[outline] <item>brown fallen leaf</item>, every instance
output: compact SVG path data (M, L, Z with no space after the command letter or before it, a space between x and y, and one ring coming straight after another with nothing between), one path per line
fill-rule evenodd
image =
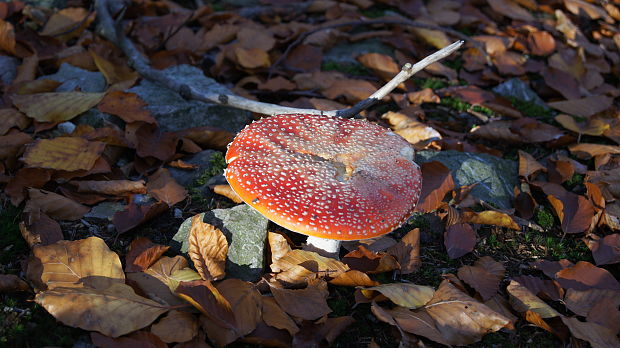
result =
M616 347L620 346L620 341L617 336L616 332L605 327L591 322L583 322L574 317L566 317L562 316L561 318L564 323L570 330L573 336L582 340L589 342L593 348L599 348Z
M459 268L458 273L458 277L477 291L481 296L484 302L493 297L499 290L499 285L505 274L505 268L501 263L497 262L488 256L484 256L476 261L473 266L468 266L466 265Z
M35 301L44 308L59 321L66 325L90 331L97 331L107 336L118 337L147 326L162 314L168 311L166 307L146 298L136 295L131 287L123 283L113 283L106 288L99 289L88 287L57 287L37 294Z
M447 250L448 256L452 259L458 258L474 250L476 242L476 234L470 224L464 223L458 223L448 227L444 233L444 244Z
M513 277L512 279L516 281L521 285L525 287L533 294L543 299L555 301L561 301L564 297L565 292L557 281L553 280L546 279L542 279L534 276L525 275L523 276Z
M19 226L22 236L30 248L34 247L36 245L48 245L56 243L64 238L61 228L58 222L52 219L48 216L44 214L40 214L37 216L29 216L24 220L29 221L29 225L26 225L25 221L20 222Z
M156 120L146 108L147 104L137 95L138 94L120 91L111 91L100 102L97 107L98 110L117 116L127 123L140 121L152 124L157 124Z
M293 337L299 330L299 328L293 319L285 312L282 309L278 304L273 297L262 296L262 318L265 323L270 326L279 329L286 330Z
M374 296L371 292L376 291L385 296L397 305L405 308L414 309L422 307L428 303L433 297L435 291L432 287L407 283L391 283L385 284L368 288L362 289L362 293L368 298L373 298Z
M275 284L269 283L273 296L276 301L284 311L292 316L307 320L314 320L326 315L332 311L327 304L326 300L329 293L327 289L327 284L324 280L319 279L309 281L307 287L303 289L285 289Z
M181 281L174 292L180 297L187 301L219 326L223 328L233 329L236 324L234 313L232 312L231 305L227 300L209 280L197 280L193 281Z
M109 337L96 332L91 332L90 337L94 345L99 348L130 348L137 347L160 348L165 348L169 346L162 341L159 337L152 333L144 331L136 331L126 336L115 338Z
M421 165L422 177L422 190L418 204L415 209L416 211L423 212L430 212L438 208L441 204L446 194L455 188L455 184L449 169L440 162L436 161L428 162Z
M198 322L196 317L190 313L174 310L169 312L161 319L151 327L151 332L161 339L164 343L183 342L187 342L194 338L198 333Z
M108 96L114 91L119 90L123 90L133 85L139 76L137 72L131 70L126 63L119 63L118 60L111 61L107 55L97 53L98 50L91 45L89 48L88 52L92 58L97 68L104 76L109 86L111 86L110 91L107 95ZM103 103L107 97L104 97Z
M298 266L302 267L312 273L318 273L322 276L336 277L349 270L349 267L345 264L338 260L321 256L314 252L296 249L294 249L270 265L273 272L281 272L281 274L290 270ZM305 284L305 279L301 282Z
M585 290L578 290L570 288L566 291L566 295L563 299L567 308L574 313L581 316L586 317L595 309L598 304L603 304L608 307L617 311L620 304L620 292L617 290L592 288Z
M81 218L91 209L65 197L52 192L38 189L29 189L28 192L29 199L24 208L24 212L29 212L35 216L38 214L43 213L54 219L65 220L69 220L73 221Z
M380 320L397 327L406 332L425 337L431 340L447 346L450 344L443 336L436 326L436 324L432 317L424 310L412 311L405 308L399 307L390 310L382 308L373 302L371 306L372 313Z
M356 270L350 270L334 278L329 280L329 283L333 285L340 286L358 287L363 286L378 286L380 283L371 279L366 273Z
M572 116L565 114L561 114L556 116L555 115L555 120L565 128L576 133L590 135L595 136L599 136L603 134L610 128L609 124L599 119L589 119L587 123L578 123Z
M359 245L357 249L347 253L341 260L352 269L367 273L377 273L388 272L399 268L400 266L394 257L385 253L379 253L370 251L363 245Z
M305 321L302 323L301 330L293 337L292 346L297 347L319 347L324 341L331 345L342 332L349 326L356 321L350 316L345 316L343 317L338 317L326 318L325 321L319 321L315 322Z
M148 182L146 187L149 194L160 201L166 203L169 207L184 200L187 196L187 192L183 186L179 185L166 168L160 168L148 178Z
M145 182L142 180L135 181L127 180L108 180L104 181L86 180L81 181L71 181L70 184L77 186L77 191L79 192L96 193L120 196L134 194L146 194L146 189Z
M177 256L173 258L167 257L162 257L156 262L143 272L135 272L127 273L126 276L132 286L137 288L149 298L163 304L172 306L186 304L183 300L176 296L174 292L181 281L201 280L200 275L194 271L190 269L186 260L183 256Z
M4 108L0 110L0 120L3 120L0 124L0 135L5 135L11 128L16 127L22 130L26 128L30 124L30 120L22 113L15 109L11 108Z
M52 139L40 139L28 147L24 155L23 160L28 167L44 168L67 171L88 170L93 168L97 159L101 156L105 148L106 144L102 142L90 141L76 137L59 137Z
M170 247L153 243L147 237L139 237L132 240L125 258L125 272L140 272L145 270L158 260Z
M51 93L43 93L24 95L14 95L12 98L13 104L22 112L28 116L40 122L61 122L70 120L98 104L103 98L105 93L66 92L59 93L53 92Z
M420 232L419 228L415 228L402 237L400 241L387 249L387 253L393 255L400 265L400 274L409 274L417 271L421 267L420 246Z
M224 184L220 185L216 185L213 187L213 191L217 194L224 196L228 198L235 203L240 204L238 203L243 203L243 201L235 191L227 184Z
M189 248L188 253L196 269L204 280L217 280L225 277L225 266L228 250L228 243L223 233L214 226L203 222L202 219L203 214L197 214L192 217L192 223L188 238L189 242Z
M560 270L555 274L555 278L565 289L586 290L592 288L603 289L620 290L620 284L611 273L603 268L597 267L590 263L585 261L579 261L574 266Z
M234 52L237 63L244 68L252 69L269 67L271 63L268 53L266 51L259 48L252 48L248 49L241 47L235 47Z
M559 316L560 314L541 299L535 295L517 281L513 279L508 286L507 290L510 296L510 303L514 310L521 313L525 313L527 311L532 311L544 318L550 318Z
M382 118L387 119L395 133L402 137L410 143L415 145L419 143L428 141L432 139L443 139L440 133L431 127L425 124L420 122L413 118L401 113L390 111L382 115Z
M512 19L521 21L530 22L534 20L534 18L529 11L519 5L519 2L514 2L510 0L487 0L488 3L494 11Z
M515 230L521 230L521 228L514 219L514 218L506 213L498 211L492 210L487 210L482 212L466 211L462 212L461 217L461 221L465 223L470 223L491 225L509 228Z
M400 68L391 56L373 52L359 55L356 59L363 65L367 68L371 69L376 75L385 81L390 81L394 76L400 72Z
M115 213L112 219L112 222L119 233L124 233L157 216L165 211L169 208L167 204L163 202L156 202L156 203L145 205L138 205L134 203L129 204L124 211L120 211Z
M525 177L528 180L531 176L539 171L546 171L546 168L536 160L533 156L526 152L519 150L519 176Z
M620 234L616 233L615 234L611 234L597 240L586 240L586 244L591 251L596 264L599 265L620 263Z
M562 230L566 233L578 233L583 232L589 228L594 217L595 213L592 203L585 197L568 191L558 184L546 182L536 182L531 184L538 187L543 190L552 206L561 223Z
M11 197L11 203L15 206L19 206L24 199L25 198L26 188L42 188L51 178L52 171L48 169L36 168L20 168L15 174L15 176L11 178L5 187L4 192Z
M268 232L268 238L269 248L271 255L271 263L274 263L292 250L288 237L281 233L273 232Z
M0 18L0 49L1 49L13 55L16 53L16 43L14 27L11 23Z
M20 291L31 291L30 287L25 281L21 279L17 276L12 274L0 274L0 293L10 293Z
M340 79L342 80L337 80L328 88L322 91L325 97L329 99L334 100L339 97L343 97L348 103L355 103L365 99L376 91L377 88L369 81L358 79Z
M549 32L542 30L544 31L537 31L530 33L527 38L527 43L531 53L535 55L544 56L551 54L556 51L556 43L554 37Z
M574 145L568 147L571 153L579 158L584 159L588 159L592 157L609 154L615 155L620 153L620 146L607 145L601 144L582 143Z

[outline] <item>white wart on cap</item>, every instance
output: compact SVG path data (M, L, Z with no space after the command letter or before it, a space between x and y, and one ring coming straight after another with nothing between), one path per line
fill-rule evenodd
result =
M355 240L371 238L385 234L400 226L413 212L421 191L421 173L418 165L413 161L414 151L410 144L390 130L366 121L314 115L290 114L273 116L254 122L239 133L229 147L226 156L227 167L225 175L233 190L248 204L276 223L292 231L315 237L342 240Z

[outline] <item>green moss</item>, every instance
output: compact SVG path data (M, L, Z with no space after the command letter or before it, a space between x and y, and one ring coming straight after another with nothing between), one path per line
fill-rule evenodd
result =
M448 60L444 60L443 63L444 65L457 71L457 72L462 68L464 63L463 59L459 58L454 58L456 59Z
M571 188L575 186L583 183L584 177L582 174L574 173L572 177L567 181L566 180L565 185Z
M430 88L434 90L444 88L448 86L448 83L440 79L434 78L414 78L413 80L421 89Z
M328 61L322 63L321 69L324 71L337 71L348 75L357 76L367 76L373 74L367 68L360 64L356 63L350 63L340 62Z
M377 6L373 6L371 7L360 11L362 15L368 18L378 18L384 16L386 11L385 9Z
M441 100L441 104L456 110L462 112L474 111L480 113L490 116L494 115L494 113L491 109L481 106L477 105L473 105L458 98L450 97L442 97Z
M19 230L18 220L21 213L19 209L9 205L6 207L0 207L0 265L4 265L16 261L18 257L27 253L28 247Z
M546 208L542 207L541 208L537 210L535 218L537 224L547 230L552 228L555 222L555 219L552 213L547 210Z
M526 101L513 97L507 97L511 102L513 107L514 107L526 116L537 118L550 118L554 116L555 112L551 109L547 109L535 103Z

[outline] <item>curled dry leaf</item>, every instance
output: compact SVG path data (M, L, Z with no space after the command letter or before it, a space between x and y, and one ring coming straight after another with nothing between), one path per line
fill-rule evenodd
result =
M20 291L31 291L30 287L25 281L21 279L17 276L12 274L0 274L0 293L8 293Z
M70 120L98 104L103 98L105 93L66 92L57 93L53 92L51 93L42 93L23 95L14 95L12 98L13 104L22 112L28 116L35 119L40 122L61 122Z
M476 242L476 234L470 224L464 223L458 223L449 226L444 233L444 244L447 250L448 256L452 259L458 258L474 250Z
M442 334L437 328L433 318L424 310L412 311L402 307L397 307L391 310L385 309L373 302L371 306L371 311L378 319L387 323L398 327L399 329L416 335L425 337L433 341L446 345L451 345L444 338Z
M534 174L539 171L546 171L546 168L542 165L531 155L525 151L519 150L519 175L528 179Z
M533 276L525 275L523 276L513 277L512 279L516 281L529 290L533 294L541 298L556 301L561 301L564 297L564 291L558 282L554 280L543 279Z
M334 259L321 256L314 252L296 249L291 251L271 265L272 272L285 272L297 266L301 266L313 273L319 273L323 276L335 277L349 270L348 266L340 261Z
M166 246L152 243L147 237L139 237L132 240L129 250L125 258L125 264L126 262L125 271L128 272L138 272L143 271L146 269L159 259L171 246Z
M580 143L575 145L569 146L569 149L572 154L582 159L588 159L592 157L609 154L615 155L620 154L620 146L586 143Z
M228 243L223 233L213 225L205 223L201 220L202 214L197 214L192 217L192 222L189 234L189 248L188 253L193 262L196 269L204 280L217 280L225 277L225 266L228 249Z
M497 226L509 228L515 230L521 230L521 228L513 218L513 217L503 212L493 210L481 211L483 212L466 211L462 212L461 217L461 221L463 222L479 224L484 224Z
M30 225L27 227L24 221L20 222L19 228L22 236L30 248L34 247L36 245L48 245L56 243L64 238L61 228L58 222L43 214L39 214L38 218L30 215L28 220L31 220Z
M27 149L24 155L23 160L28 167L44 168L67 171L90 170L94 167L96 161L104 151L106 144L102 142L94 141L89 141L82 138L74 137L60 137L52 139L40 139Z
M546 182L536 182L532 184L539 187L544 191L556 214L560 220L562 229L565 233L579 233L584 231L590 227L595 213L592 203L585 197L568 191L558 184Z
M194 338L198 332L198 322L196 317L191 313L175 310L167 313L164 317L151 327L151 332L160 338L164 343L181 342L187 342Z
M399 264L393 256L385 253L379 253L368 250L363 244L360 244L356 250L350 252L343 257L342 261L352 269L368 273L378 273L387 272L400 268Z
M388 248L386 253L393 255L400 265L400 274L409 274L418 270L422 263L420 255L420 231L418 227L410 231L404 236L401 239L398 243Z
M184 187L177 183L170 173L168 169L164 168L160 168L148 178L148 182L146 187L149 194L160 201L166 203L169 207L184 200L187 196L187 192Z
M216 323L219 327L233 329L236 324L235 317L229 302L209 280L196 280L194 281L184 281L180 282L175 291L176 294L191 304L211 320Z
M24 208L24 212L29 212L36 217L39 213L43 213L54 219L65 220L71 220L71 221L79 219L91 209L63 196L48 191L36 189L29 189L28 191L29 199Z
M560 315L556 310L551 307L525 287L515 280L511 280L510 284L508 285L507 290L510 296L510 304L517 312L524 313L527 311L531 311L535 312L543 318L549 318L556 317Z
M268 240L270 248L271 256L271 262L273 263L280 259L292 250L291 246L287 238L284 234L273 232L268 232Z
M327 283L321 279L308 282L308 286L303 289L286 289L274 284L269 283L273 296L276 301L284 311L292 316L306 320L314 320L326 315L332 311L327 304L326 300L329 293L327 289Z
M432 287L419 285L408 283L390 283L363 289L362 292L368 299L374 297L371 291L375 291L379 292L388 298L393 302L399 306L411 309L414 309L422 307L428 303L433 297L435 291Z
M465 265L458 269L458 277L476 290L482 297L483 301L487 301L497 293L499 289L499 285L505 274L505 269L502 264L494 260L490 256L485 256L476 261L473 266Z
M110 250L104 241L97 237L90 237L85 239L70 241L63 240L47 246L38 246L33 249L33 255L42 266L41 281L47 285L48 289L52 289L56 287L83 287L87 285L91 287L103 288L112 283L124 283L125 278L120 260L117 254Z
M299 331L299 328L293 319L285 312L282 309L278 304L273 297L262 296L262 303L263 304L262 311L262 318L265 323L270 326L279 329L287 330L292 337Z
M58 320L69 326L81 328L90 331L97 331L107 336L118 337L147 326L163 313L168 312L167 308L152 300L136 295L131 287L123 283L112 283L107 288L75 287L58 287L39 293L34 300Z
M432 161L421 164L422 178L422 190L418 204L415 209L421 212L430 212L438 208L441 204L446 194L455 188L455 184L449 169L443 163L436 161Z
M82 181L74 181L69 182L77 187L77 192L84 192L105 194L112 195L146 194L146 189L145 182L142 180L137 181L125 180L111 180L101 181L86 180Z
M224 196L228 198L235 203L240 204L238 203L243 203L243 201L235 191L227 184L224 184L220 185L216 185L213 187L213 191L217 194Z
M415 145L421 142L433 139L440 139L442 138L441 134L431 127L414 119L404 114L390 111L381 116L390 122L395 133L401 136L410 143Z

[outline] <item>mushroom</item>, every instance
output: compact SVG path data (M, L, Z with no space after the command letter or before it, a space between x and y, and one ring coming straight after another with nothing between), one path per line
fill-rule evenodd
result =
M229 146L226 156L227 167L225 176L233 190L247 203L273 222L292 231L309 236L307 242L308 246L321 254L337 258L341 241L373 238L390 232L404 223L413 212L421 192L421 174L419 166L415 163L413 147L401 137L388 129L366 121L324 116L297 114L283 114L262 119L251 124L241 131Z

